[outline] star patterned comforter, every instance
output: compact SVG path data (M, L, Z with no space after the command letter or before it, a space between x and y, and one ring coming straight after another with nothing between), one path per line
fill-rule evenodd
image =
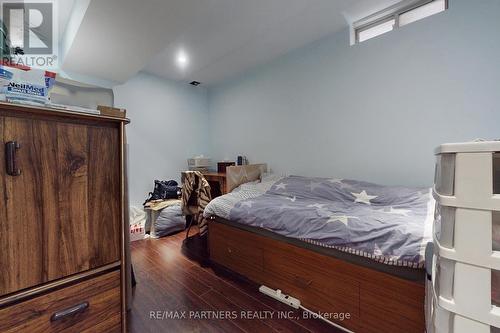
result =
M428 242L432 241L431 233L434 210L434 202L430 188L388 187L361 181L293 176L284 177L266 176L261 181L243 184L232 192L212 200L203 212L206 217L216 216L245 225L262 228L287 237L294 238L320 246L331 248L369 258L390 265L423 268L425 248Z

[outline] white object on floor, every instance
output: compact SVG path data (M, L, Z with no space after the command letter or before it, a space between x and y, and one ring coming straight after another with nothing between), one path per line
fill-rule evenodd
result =
M141 208L135 206L131 206L130 209L130 242L140 240L145 238L146 215L146 212Z
M354 333L354 332L343 327L337 324L330 321L319 314L310 310L303 306L301 304L300 300L288 295L282 293L280 289L275 290L263 285L258 288L260 292L275 299L296 309L301 309L313 315L313 318L318 318L332 326L349 333Z
M273 298L294 308L298 310L301 305L300 300L297 299L282 293L281 290L274 290L266 286L262 285L259 289L260 292L265 294Z

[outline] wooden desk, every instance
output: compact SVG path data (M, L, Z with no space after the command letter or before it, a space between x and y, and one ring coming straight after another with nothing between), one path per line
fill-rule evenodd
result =
M212 188L212 198L214 198L220 195L223 195L228 193L227 188L226 173L210 172L206 172L208 173L203 173L203 174L205 178L210 184ZM213 189L213 185L215 182L217 185L217 189Z

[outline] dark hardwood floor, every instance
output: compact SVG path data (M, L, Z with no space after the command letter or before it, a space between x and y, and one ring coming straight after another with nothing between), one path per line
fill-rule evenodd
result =
M304 319L301 311L297 311L260 293L257 285L226 271L212 268L205 264L201 264L196 243L196 238L184 242L184 232L160 239L149 239L132 242L131 247L132 261L136 276L137 284L133 291L132 308L129 314L129 332L135 332L259 332L342 332L317 319ZM216 314L220 318L208 318ZM277 318L279 315L293 318Z

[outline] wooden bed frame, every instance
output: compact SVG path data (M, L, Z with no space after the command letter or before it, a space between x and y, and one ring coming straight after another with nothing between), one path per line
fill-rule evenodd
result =
M350 318L335 322L355 332L381 333L398 332L416 332L421 333L425 331L424 307L425 291L424 283L407 280L369 268L357 265L281 241L244 230L215 219L209 222L209 241L210 259L217 264L246 277L254 282L282 291L301 300L303 305L315 311L334 314L350 314Z
M246 277L254 282L282 291L301 300L303 305L315 311L326 313L350 313L350 319L337 322L343 326L356 332L371 332L376 333L403 332L407 333L414 332L422 333L425 329L424 316L424 305L425 289L423 283L407 280L325 255L221 223L217 219L209 221L209 241L210 259L217 264Z

